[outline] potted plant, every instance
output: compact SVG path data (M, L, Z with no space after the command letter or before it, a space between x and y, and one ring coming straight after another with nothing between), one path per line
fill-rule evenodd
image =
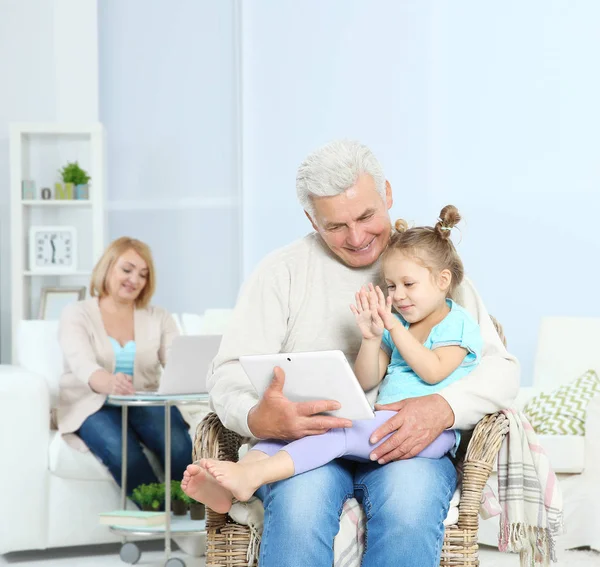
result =
M143 511L157 511L153 506L153 502L155 501L155 491L152 485L146 484L142 484L135 488L132 493L132 500L138 504Z
M153 509L157 511L165 511L165 487L164 483L153 483L151 486L153 487L153 491L154 499L152 503Z
M174 515L179 516L186 515L188 506L187 497L181 488L181 482L173 479L171 482L171 509Z
M190 513L190 518L193 520L203 520L205 517L205 505L191 498L184 493L185 499L189 507Z
M68 196L70 194L72 199L89 199L89 186L88 184L91 179L87 172L80 167L77 161L73 162L68 162L59 172L65 185L65 190Z
M164 485L156 483L152 483L150 484L142 484L135 488L132 493L132 500L140 505L143 511L161 511L164 507Z

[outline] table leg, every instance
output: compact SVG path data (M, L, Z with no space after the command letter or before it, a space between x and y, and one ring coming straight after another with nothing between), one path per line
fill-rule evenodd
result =
M127 503L127 439L128 417L128 406L124 404L121 408L122 414L122 460L121 467L122 465L121 484L121 508L125 511ZM126 543L126 537L123 535L122 543Z
M171 476L171 420L170 405L168 401L165 404L165 510L166 514L165 533L165 548L167 561L170 557L171 551Z

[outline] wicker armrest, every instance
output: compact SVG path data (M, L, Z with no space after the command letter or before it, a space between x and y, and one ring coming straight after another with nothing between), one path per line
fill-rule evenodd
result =
M219 514L207 507L206 512L207 543L206 560L206 567L232 567L236 566L257 567L257 545L251 546L252 537L248 526L237 524L226 514ZM194 461L203 458L211 458L238 462L238 451L244 440L241 436L225 428L216 413L209 413L197 427L194 443L193 454Z
M461 496L459 507L459 514L458 527L462 529L472 529L477 530L479 519L478 515L484 487L491 474L493 466L503 440L508 431L508 420L500 411L484 417L477 425L467 449L463 467L463 476Z
M209 458L237 462L239 449L242 444L242 437L236 433L225 428L216 413L209 413L197 426L193 450L193 457L194 461L204 458Z

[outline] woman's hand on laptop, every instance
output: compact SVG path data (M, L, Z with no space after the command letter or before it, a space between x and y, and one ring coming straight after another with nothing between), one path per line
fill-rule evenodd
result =
M132 377L122 373L112 374L104 370L98 370L91 375L89 381L89 385L95 392L110 395L133 395L135 391L132 381Z
M277 366L274 371L274 378L257 405L250 410L248 417L248 426L255 437L262 439L294 440L309 435L315 435L324 433L330 429L353 426L350 420L323 415L317 415L327 411L332 411L340 408L340 403L329 400L323 400L297 403L289 401L283 394L283 388L285 381L285 372Z
M132 395L135 393L135 389L133 385L132 377L123 373L118 373L114 375L113 391L112 393L116 395Z

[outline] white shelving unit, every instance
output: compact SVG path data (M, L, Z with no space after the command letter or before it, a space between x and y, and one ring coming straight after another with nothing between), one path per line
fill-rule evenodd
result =
M51 123L12 123L10 129L11 255L11 288L12 356L14 361L17 331L20 320L37 319L42 287L64 287L89 286L89 278L94 265L104 250L106 229L105 196L105 132L101 123L77 124ZM38 273L29 266L29 230L31 226L71 226L77 229L77 260L75 268L70 272ZM40 193L42 187L50 187L54 193L54 184L61 181L59 171L68 162L76 161L91 177L89 185L89 200L42 200ZM22 199L22 184L23 180L33 180L36 184L36 199Z

